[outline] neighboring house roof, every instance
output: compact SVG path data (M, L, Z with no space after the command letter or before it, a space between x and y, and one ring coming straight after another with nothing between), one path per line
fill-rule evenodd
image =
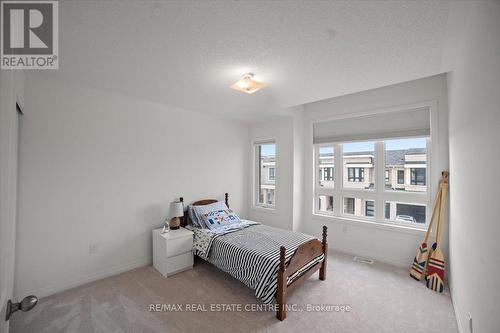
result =
M425 148L411 148L413 149L393 150L386 151L386 165L401 166L405 165L405 155L410 155L423 154L427 153Z

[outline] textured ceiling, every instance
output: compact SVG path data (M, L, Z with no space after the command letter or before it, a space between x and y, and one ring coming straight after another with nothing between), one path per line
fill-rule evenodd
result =
M440 73L449 2L443 1L306 1L199 1L147 1L60 1L60 70L38 72L28 74L73 81L94 87L187 109L224 115L240 121L255 122L275 117L286 107L410 80ZM255 78L266 83L267 87L252 95L242 94L227 87L248 71L255 73Z

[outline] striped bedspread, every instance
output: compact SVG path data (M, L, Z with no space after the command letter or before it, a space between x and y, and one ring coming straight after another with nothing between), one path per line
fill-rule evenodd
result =
M312 236L253 223L246 226L239 230L232 230L218 234L195 231L194 245L196 254L242 282L255 291L255 295L265 303L273 303L277 288L277 274L279 267L279 250L281 245L286 247L286 259L288 263L298 246L313 238ZM302 268L299 272L289 277L288 284L292 282L310 267L323 260L323 254Z

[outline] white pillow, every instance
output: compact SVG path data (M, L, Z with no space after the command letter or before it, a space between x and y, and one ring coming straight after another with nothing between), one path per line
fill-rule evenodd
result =
M203 222L201 223L196 214L192 205L189 205L188 208L188 221L191 226L198 228L206 228L206 227Z

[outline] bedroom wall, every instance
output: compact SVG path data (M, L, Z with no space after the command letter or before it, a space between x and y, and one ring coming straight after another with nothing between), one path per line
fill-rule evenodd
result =
M331 248L344 252L363 256L404 267L408 267L413 259L416 250L423 237L424 231L404 228L388 227L364 223L352 222L332 217L323 217L312 214L313 196L313 190L312 186L313 170L312 121L323 119L342 114L352 114L363 111L384 110L389 108L403 106L428 101L434 102L438 113L437 124L432 123L438 134L431 139L437 143L438 149L432 153L436 160L431 167L433 178L437 181L441 170L448 168L448 122L446 74L430 77L320 101L304 105L303 125L304 139L304 174L304 187L303 214L301 228L306 233L321 235L321 225L327 225L329 229L329 243ZM447 254L448 242L448 227L446 223L443 229L443 251Z
M98 90L68 82L59 82L36 72L26 77L26 114L21 121L19 203L15 295L35 293L40 297L103 277L151 263L151 230L160 226L168 211L168 203L183 196L187 202L205 198L223 198L224 192L230 192L230 206L245 217L247 199L246 184L247 168L248 126L232 122L219 117L184 110Z
M500 185L500 181L494 171L500 163L500 33L500 2L490 2L454 3L450 17L450 23L447 51L444 58L444 69L451 71L448 78L449 99L450 191L450 244L451 292L460 329L462 333L477 332L500 332L500 318L497 313L500 302L500 269L497 263L500 250L500 221L497 209ZM469 313L473 322L469 323Z
M300 104L300 106L289 108L288 111L293 117L293 189L293 230L297 231L302 229L304 210L303 212L304 200L304 185L305 181L304 176L305 165L304 152L304 106Z

